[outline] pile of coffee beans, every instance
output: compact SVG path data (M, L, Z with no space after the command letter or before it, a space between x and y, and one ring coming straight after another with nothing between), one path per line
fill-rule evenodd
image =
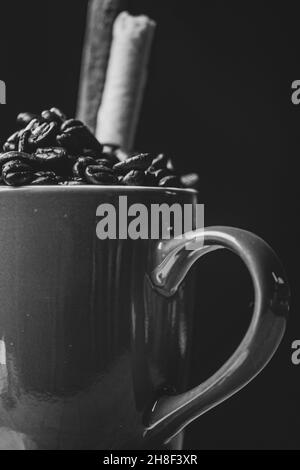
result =
M38 115L30 113L20 113L17 118L19 129L7 139L3 146L3 153L0 153L0 169L1 175L0 184L12 186L33 185L116 185L139 186L180 187L194 187L198 181L198 176L194 174L179 176L175 171L171 160L164 154L155 155L148 153L138 153L127 155L115 146L102 145L81 121L74 119L67 119L63 112L57 108L51 108Z

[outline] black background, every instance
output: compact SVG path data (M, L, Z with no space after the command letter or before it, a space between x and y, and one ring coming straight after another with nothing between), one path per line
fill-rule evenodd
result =
M281 258L286 269L292 288L292 311L287 333L279 351L264 372L244 390L191 425L186 435L185 448L194 449L299 449L300 407L300 368L291 364L291 342L300 338L298 279L298 175L300 107L291 104L291 82L300 79L299 14L286 3L279 8L266 2L235 2L178 0L128 0L130 13L147 13L158 22L150 67L150 73L137 138L137 148L167 151L172 155L180 172L197 171L200 176L200 201L206 204L206 225L218 224L238 226L255 232L269 242ZM23 110L38 111L54 105L61 107L70 116L75 114L87 1L64 0L47 2L1 2L0 78L7 83L7 105L0 107L0 137L2 141L14 128L14 115ZM246 270L232 254L214 254L197 268L198 282L197 310L190 385L197 384L220 366L237 345L249 319L252 291Z

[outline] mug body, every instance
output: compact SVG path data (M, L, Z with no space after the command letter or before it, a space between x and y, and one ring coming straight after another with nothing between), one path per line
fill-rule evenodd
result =
M154 403L164 394L184 392L186 386L192 328L193 306L193 276L190 272L173 298L164 298L152 289L147 273L152 269L158 240L118 237L101 240L97 234L99 205L108 204L116 208L117 224L121 224L119 210L120 196L126 196L128 207L134 204L142 204L151 211L151 204L196 204L197 193L191 190L171 189L82 186L54 187L0 188L0 449L120 449L163 448L164 442L147 442L145 431ZM178 448L182 439L179 437L173 445Z

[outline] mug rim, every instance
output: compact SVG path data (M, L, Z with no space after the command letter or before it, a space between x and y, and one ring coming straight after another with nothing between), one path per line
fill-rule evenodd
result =
M165 194L171 192L172 194L177 193L182 193L193 194L197 195L198 193L197 189L187 188L164 187L142 186L132 186L110 185L90 185L39 185L33 186L27 185L15 187L11 186L0 186L0 192L19 192L32 193L36 192L40 193L46 191L52 193L61 191L80 192L84 192L88 191L101 193L111 191L116 192L130 192L128 193L137 192L156 192Z

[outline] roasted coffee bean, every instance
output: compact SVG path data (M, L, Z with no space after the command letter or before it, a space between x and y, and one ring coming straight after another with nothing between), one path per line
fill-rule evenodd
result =
M43 110L41 114L41 118L45 121L50 123L51 122L53 121L60 125L63 122L60 116L56 113L50 110Z
M5 177L7 173L11 172L24 171L32 171L32 168L27 164L23 161L19 159L13 159L15 160L11 160L3 164L2 169L2 176L4 176Z
M34 178L32 182L31 181L31 185L53 185L57 184L61 181L63 181L63 179L57 176L54 172L48 171L41 171L34 173Z
M122 181L122 183L128 186L140 186L145 185L146 181L146 177L144 172L140 170L131 170L130 172L125 175Z
M50 122L52 121L56 121L55 117L54 119L53 117L53 113L50 112L50 110L45 110L41 112L41 116L44 121Z
M21 112L23 113L19 113L17 117L17 123L23 126L26 126L32 119L37 118L38 118L38 115L34 114L35 113Z
M28 165L24 163L20 160L11 160L4 164L2 168L2 177L4 181L7 185L18 186L30 183L34 178L34 174L32 168Z
M88 165L88 171L90 175L95 174L99 172L104 172L109 174L114 175L116 176L114 170L110 168L103 165L94 164L92 165Z
M166 176L164 177L160 180L158 185L161 187L180 187L182 186L180 180L177 176L173 175L169 175L171 176Z
M3 151L6 152L14 151L18 149L18 145L17 143L13 143L5 142L3 145Z
M3 179L6 184L10 186L19 186L31 184L32 181L34 177L32 172L28 171L23 171L25 172L9 173L4 177L3 175Z
M35 156L41 168L45 170L50 170L54 171L59 175L67 176L71 173L71 169L74 163L74 157L68 155L66 150L61 147L50 147L48 148L38 148L35 153Z
M62 132L77 136L82 137L86 130L85 126L83 125L75 125L67 128Z
M26 129L20 133L20 135L18 145L18 151L21 152L29 152L30 150L29 138L31 134L31 131Z
M131 170L145 170L151 165L153 158L154 157L150 154L139 154L128 158L128 159L114 165L114 169L119 172L126 173Z
M37 146L46 145L51 145L55 140L55 134L56 136L58 126L56 122L52 121L50 123L46 122L44 122L40 124L32 131L31 136L29 140L29 142Z
M59 108L53 107L51 109L50 107L50 112L54 114L59 118L61 122L63 122L67 119L65 115Z
M88 166L85 170L85 176L87 181L93 184L108 185L118 184L118 179L111 169L95 165L90 165L92 166Z
M67 153L65 149L61 147L50 147L46 148L38 148L35 152L36 158L40 159L41 163L54 162L61 161L62 159L66 159L67 155Z
M56 136L56 140L58 145L63 147L69 152L67 153L75 154L79 154L79 156L86 156L83 152L83 145L78 135L73 134L65 132ZM87 156L91 156L90 154Z
M64 132L68 132L68 129L71 128L76 127L80 127L84 126L83 122L80 121L72 118L72 119L65 120L62 124L60 128L61 131Z
M56 136L56 140L59 146L64 147L68 150L72 152L73 150L76 154L77 147L77 143L71 135L66 133L62 133L64 134L59 134Z
M8 162L17 160L30 165L33 159L32 159L31 155L23 152L13 151L9 151L11 152L6 152L1 154L0 157L0 171L2 171L3 166Z
M76 125L69 127L65 130L63 134L67 134L74 138L74 143L76 139L78 147L83 149L88 148L94 151L102 152L102 146L95 137L89 130L86 126L82 125Z
M192 188L196 186L199 181L199 177L198 174L194 173L190 173L192 174L183 175L180 179L183 186L187 188Z
M50 177L45 176L41 176L34 179L29 183L32 185L57 185L59 182L56 178L54 179Z
M72 174L73 172L74 177L78 177L80 178L84 177L85 173L85 170L87 166L94 165L96 164L95 160L91 157L80 157L75 163L72 169Z
M166 168L166 167L168 160L167 156L164 154L162 153L153 159L153 160L151 164L151 168L152 168L155 170Z

